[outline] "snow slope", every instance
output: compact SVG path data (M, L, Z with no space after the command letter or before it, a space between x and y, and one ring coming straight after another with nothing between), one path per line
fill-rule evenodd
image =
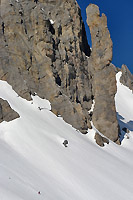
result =
M36 96L34 96L32 101L27 101L18 96L6 82L0 80L0 97L8 101L12 108L19 113L21 117L10 122L2 122L0 125L0 200L107 200L126 200L124 199L133 200L133 128L132 124L133 118L133 95L129 89L119 83L120 72L117 76L118 91L116 95L116 106L121 127L126 126L130 129L129 139L124 139L121 146L119 146L110 141L110 144L102 148L95 144L94 137L94 130L89 130L87 135L83 135L77 131L70 125L64 122L61 117L56 117L50 110L50 104L47 100L43 100ZM66 138L69 143L67 148L64 147L62 143Z

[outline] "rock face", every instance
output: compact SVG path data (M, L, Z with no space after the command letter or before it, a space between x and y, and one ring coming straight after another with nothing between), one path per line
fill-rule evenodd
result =
M0 65L0 79L7 81L20 96L28 100L32 99L30 95L36 93L42 98L48 99L51 103L53 112L57 115L61 115L64 119L64 120L83 133L87 133L87 129L91 127L90 122L91 117L96 128L109 138L115 142L118 138L118 126L114 102L114 96L116 92L115 72L111 64L112 54L112 43L109 32L107 28L107 23L106 16L99 17L99 10L97 6L91 4L87 9L87 20L91 31L92 41L92 54L87 41L84 24L82 20L80 8L75 0L45 0L32 1L25 0L17 1L13 0L9 1L3 0L1 3L0 54L2 58ZM88 112L90 110L92 102L95 97L95 106L93 116L90 116Z
M120 79L120 82L126 86L130 88L128 89L131 89L133 92L133 76L129 70L126 65L122 65L121 69L122 73L122 75Z
M117 141L118 139L118 122L117 122L115 106L114 97L116 93L117 87L116 89L116 84L115 73L113 65L111 64L112 56L112 42L110 36L110 34L107 27L107 19L105 15L103 13L101 17L100 16L99 7L93 4L90 4L87 8L87 22L89 26L91 34L92 44L92 52L90 58L90 63L93 67L93 92L95 100L95 106L93 114L92 120L97 129L113 141Z
M48 99L52 105L52 111L56 114L62 115L65 121L71 124L82 132L85 133L90 125L88 111L90 109L92 101L92 80L91 72L88 68L88 57L90 54L90 48L87 42L85 30L79 7L74 0L66 1L67 0L42 1L40 0L36 2L27 0L15 1L8 2L10 1L2 1L1 8L2 13L1 18L1 31L0 36L1 40L0 45L2 59L2 63L0 65L0 79L8 81L8 82L19 95L30 101L30 94L34 94L36 92L40 97Z
M0 98L0 122L5 121L9 122L10 121L15 119L19 117L18 113L13 110L8 103L8 102Z

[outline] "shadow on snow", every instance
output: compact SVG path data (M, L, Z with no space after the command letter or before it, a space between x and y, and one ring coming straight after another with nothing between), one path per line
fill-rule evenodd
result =
M118 123L120 127L120 141L122 141L123 140L125 135L127 132L126 132L121 129L125 128L129 130L129 131L133 131L133 122L131 119L129 122L125 122L123 121L124 119L117 111L117 117Z

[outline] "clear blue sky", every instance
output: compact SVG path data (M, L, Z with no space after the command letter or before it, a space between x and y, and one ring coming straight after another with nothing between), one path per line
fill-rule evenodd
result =
M112 63L116 66L120 68L122 64L126 64L133 75L133 0L82 0L77 0L78 3L81 9L82 15L83 21L84 19L87 35L88 41L91 47L91 40L90 36L89 29L86 23L86 7L91 3L98 5L101 13L105 13L107 17L108 22L108 26L111 36L113 43L113 58Z

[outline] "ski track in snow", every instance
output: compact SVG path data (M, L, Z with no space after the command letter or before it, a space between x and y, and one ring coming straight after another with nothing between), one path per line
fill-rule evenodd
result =
M18 96L6 82L0 80L0 97L8 101L12 108L19 113L20 117L17 119L10 122L2 122L0 125L0 200L107 200L126 200L124 199L132 200L133 194L133 134L133 129L132 125L133 117L133 95L131 91L119 82L121 74L120 72L116 75L118 90L115 97L116 107L121 128L126 127L130 129L129 139L123 139L121 147L110 141L110 144L102 148L96 145L94 139L95 130L88 130L88 135L83 135L78 131L77 131L70 125L64 122L61 117L57 117L50 111L51 107L49 101L40 99L38 96L32 96L33 101L28 101ZM65 139L69 142L67 149L62 144Z

